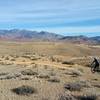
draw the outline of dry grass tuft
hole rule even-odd
[[[47,74],[41,74],[37,77],[40,78],[42,78],[47,79],[51,77]]]
[[[28,69],[20,72],[22,73],[20,74],[25,75],[38,75],[38,73],[31,70],[32,69]]]
[[[81,89],[85,87],[89,87],[90,86],[86,83],[88,82],[82,81],[77,82],[69,83],[65,84],[64,88],[71,91],[81,91]]]
[[[57,77],[53,77],[47,80],[50,82],[57,83],[61,82],[59,81],[61,80],[57,78]]]
[[[76,70],[68,70],[64,73],[67,75],[72,75],[72,77],[75,77],[82,76],[82,72],[78,70],[74,69]]]
[[[62,64],[74,65],[74,63],[70,61],[63,61]]]
[[[76,100],[97,100],[97,96],[93,94],[90,94],[86,95],[79,96],[75,97],[78,99]]]
[[[4,76],[10,74],[8,73],[2,72],[1,74],[0,72],[0,76]]]
[[[63,94],[61,95],[60,95],[58,100],[76,100],[76,99],[73,95],[69,94]]]

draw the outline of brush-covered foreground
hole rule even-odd
[[[17,42],[8,42],[0,41],[0,100],[100,100],[100,72],[92,73],[91,72],[89,65],[92,61],[94,55],[99,58],[100,54],[100,46],[87,45],[83,44],[74,44],[66,43],[36,42],[25,42],[21,43]]]

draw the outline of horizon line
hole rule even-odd
[[[14,28],[8,29],[4,28],[6,29],[0,29],[0,31],[4,31],[5,30],[9,31],[13,30],[17,30],[24,31],[22,30],[29,31],[35,32],[33,31],[40,32],[45,32],[52,33],[64,36],[72,36],[73,37],[78,36],[82,36],[91,37],[95,37],[100,36],[100,35],[93,35],[93,36],[89,34],[98,33],[100,33],[100,32],[77,32],[73,33],[72,31],[72,33],[70,32],[66,33],[68,32],[64,33],[60,33],[60,34],[56,32],[53,32],[45,30],[41,30],[37,31],[39,30],[28,29],[22,28],[23,29],[19,28]],[[75,34],[76,34],[76,35],[75,36]]]

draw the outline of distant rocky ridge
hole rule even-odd
[[[12,30],[0,30],[0,39],[5,40],[42,40],[47,41],[60,40],[58,39],[63,38],[63,37],[64,36],[53,33],[45,32],[43,31],[39,32],[35,31],[23,30],[14,29]]]
[[[88,37],[80,35],[81,36],[65,36],[54,33],[47,32],[43,31],[39,32],[35,31],[24,30],[14,29],[12,30],[0,30],[0,40],[14,40],[18,41],[16,40],[21,41],[58,41],[65,42],[80,43],[89,43],[96,44],[100,43],[100,36],[92,37]]]
[[[76,43],[80,43],[93,44],[100,44],[100,36],[90,37],[85,36],[81,35],[79,36],[65,36],[62,38],[59,39],[62,41],[68,42],[66,41]]]

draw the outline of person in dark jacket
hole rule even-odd
[[[97,59],[95,57],[94,60],[91,65],[94,65],[94,71],[99,69],[99,63]]]

